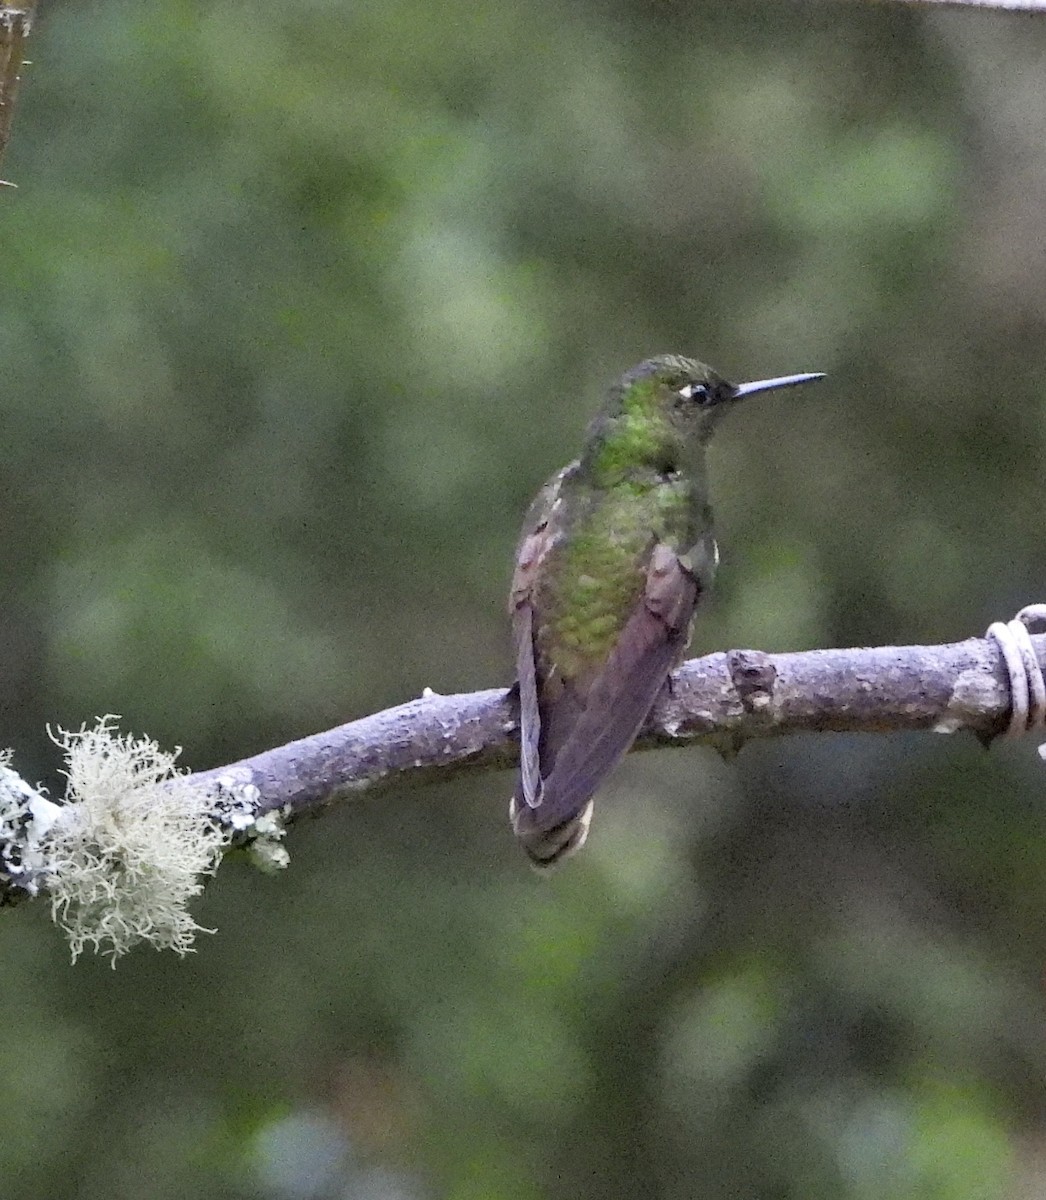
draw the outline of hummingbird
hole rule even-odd
[[[671,672],[684,657],[697,604],[710,589],[718,562],[707,483],[705,448],[721,416],[741,398],[824,378],[811,372],[733,385],[700,361],[663,354],[627,370],[610,389],[602,409],[589,424],[580,457],[551,477],[532,502],[519,540],[510,597],[520,709],[520,771],[509,811],[512,828],[535,868],[546,870],[582,847],[588,834],[596,788],[629,750]]]

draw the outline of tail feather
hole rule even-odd
[[[525,801],[517,790],[510,803],[509,815],[514,832],[534,868],[540,872],[548,871],[578,851],[585,844],[592,816],[593,804],[591,799],[577,812],[558,825],[549,829],[541,828],[535,819],[536,813]]]

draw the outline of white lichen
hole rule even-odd
[[[282,816],[276,812],[269,812],[257,818],[252,827],[252,838],[247,848],[252,863],[263,872],[271,874],[286,868],[289,864],[289,853],[282,844],[282,840],[286,835],[286,827]]]
[[[220,775],[214,784],[212,805],[215,816],[233,835],[242,834],[251,829],[257,819],[261,796],[259,789],[248,779],[242,779],[231,773]]]
[[[25,781],[10,767],[11,751],[0,751],[0,876],[22,888],[30,895],[36,895],[47,873],[48,857],[43,841],[63,810]]]
[[[229,836],[214,818],[209,797],[183,777],[175,767],[176,754],[161,750],[156,742],[117,733],[109,716],[92,727],[52,735],[67,755],[67,804],[49,833],[49,881],[53,917],[66,931],[74,961],[87,945],[115,960],[141,941],[182,954],[191,951],[196,932],[206,931],[188,914],[188,902],[202,891],[202,877],[215,871]]]
[[[218,821],[227,829],[234,844],[245,846],[249,861],[264,873],[271,874],[288,867],[290,861],[289,854],[282,842],[286,835],[285,817],[290,815],[290,810],[259,812],[262,801],[261,790],[248,778],[231,771],[219,776],[213,786],[213,810]]]

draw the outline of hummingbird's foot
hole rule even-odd
[[[546,830],[535,828],[533,822],[535,810],[520,804],[514,796],[510,803],[510,821],[514,831],[535,870],[544,874],[581,849],[587,838],[593,811],[593,802],[589,800],[581,811],[552,829]]]

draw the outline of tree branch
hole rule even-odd
[[[722,750],[734,750],[755,738],[802,732],[970,731],[987,740],[1004,730],[1010,708],[1008,676],[997,645],[981,638],[945,645],[822,650],[774,655],[741,649],[686,662],[672,677],[670,690],[656,706],[635,749],[706,742]],[[199,788],[257,788],[259,813],[278,811],[289,817],[354,793],[423,784],[463,773],[511,767],[517,760],[518,713],[511,693],[501,688],[448,696],[433,694],[237,762],[188,777]],[[1041,666],[1046,667],[1046,634],[1031,638]]]
[[[140,941],[185,954],[200,929],[187,908],[230,845],[245,844],[257,864],[268,870],[285,866],[284,822],[345,796],[513,766],[518,757],[518,705],[511,690],[490,690],[442,697],[428,691],[419,699],[211,771],[177,775],[173,757],[151,741],[118,734],[106,718],[93,729],[59,733],[55,739],[66,753],[68,785],[65,804],[55,804],[19,777],[0,754],[0,903],[46,894],[76,957],[88,944],[115,960]],[[986,741],[1009,729],[1012,685],[1018,713],[1043,712],[1027,698],[1042,691],[1046,635],[1028,636],[1027,625],[1046,622],[1046,606],[1028,606],[1009,626],[994,624],[991,636],[945,645],[824,650],[778,655],[740,649],[687,662],[675,673],[636,744],[639,749],[704,741],[724,752],[734,752],[751,739],[801,732],[971,731]]]
[[[20,5],[0,3],[0,158],[1,162],[9,139],[24,52],[24,43],[30,31],[37,0],[25,0]],[[14,186],[4,182],[0,180],[0,186]]]
[[[892,0],[892,2],[919,5],[932,5],[938,7],[992,9],[1017,12],[1036,13],[1046,13],[1046,0]]]

